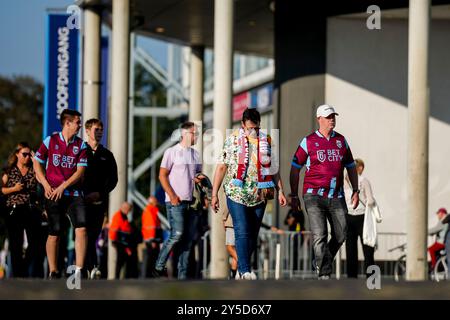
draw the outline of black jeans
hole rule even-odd
[[[125,278],[138,278],[137,259],[137,252],[136,248],[132,247],[128,247],[120,243],[116,243],[117,255],[116,269],[115,271],[116,279],[120,279],[120,275],[123,267],[125,267]]]
[[[40,247],[41,233],[41,216],[39,212],[28,205],[19,205],[14,208],[12,207],[8,207],[7,214],[7,226],[9,242],[9,248],[11,253],[12,275],[14,277],[33,277],[40,276],[33,271],[39,271],[39,266],[38,266],[41,246]],[[26,232],[28,244],[27,250],[24,255],[23,249],[24,237],[24,231]]]
[[[158,257],[160,250],[160,241],[146,241],[145,244],[145,249],[141,270],[141,277],[143,278],[147,278],[152,277],[152,271],[155,267],[156,261]]]
[[[333,259],[341,246],[344,243],[347,231],[347,225],[346,221],[347,207],[344,198],[326,198],[321,196],[305,194],[304,197],[305,207],[309,218],[312,235],[313,245],[315,257],[315,261],[318,269],[319,276],[326,275],[331,275]],[[331,230],[331,239],[327,242],[328,236],[327,219],[330,224]]]
[[[98,205],[88,204],[86,207],[86,227],[88,240],[87,245],[86,257],[86,261],[85,265],[87,270],[91,271],[94,267],[99,265],[96,249],[96,242],[101,232],[104,219],[105,215],[106,207],[102,204]]]
[[[367,275],[367,267],[374,264],[374,248],[363,244],[362,239],[364,220],[364,215],[355,215],[357,216],[346,214],[348,230],[347,228],[346,251],[346,256],[347,274],[348,278],[357,278],[358,270],[358,239],[359,237],[363,248],[364,260],[364,270]]]

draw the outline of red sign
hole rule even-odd
[[[244,93],[237,95],[233,97],[233,122],[237,121],[242,119],[242,115],[245,110],[245,109],[249,107],[251,102],[251,95],[249,91]]]

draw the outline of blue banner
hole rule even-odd
[[[78,81],[79,49],[79,33],[77,29],[69,29],[66,24],[70,14],[48,14],[46,27],[45,84],[44,109],[44,115],[43,136],[44,138],[56,131],[61,131],[61,126],[59,121],[61,112],[65,109],[70,109],[79,110],[78,99]]]
[[[273,85],[274,84],[270,83],[251,90],[251,106],[252,108],[256,108],[260,113],[270,110],[272,106],[273,101],[272,97],[273,93]]]

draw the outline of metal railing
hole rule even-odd
[[[300,232],[293,232],[285,231],[281,234],[276,232],[261,230],[258,239],[257,248],[252,258],[252,264],[259,279],[278,279],[299,278],[303,279],[315,277],[312,267],[312,245],[310,231]],[[202,273],[204,279],[209,276],[209,256],[208,243],[210,234],[208,230],[202,237],[203,245],[203,268]]]
[[[266,231],[261,231],[259,235],[258,246],[256,251],[257,263],[257,268],[255,271],[260,279],[282,279],[299,278],[304,279],[314,277],[312,265],[312,256],[313,258],[311,235],[309,231],[299,232],[293,232],[285,231],[281,234],[276,232]]]

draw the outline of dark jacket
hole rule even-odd
[[[88,165],[85,172],[84,177],[83,190],[85,195],[94,192],[99,192],[101,200],[105,202],[108,198],[108,194],[117,186],[118,178],[117,165],[113,154],[107,149],[100,144],[99,145],[94,153],[91,147],[87,144],[87,153]]]

